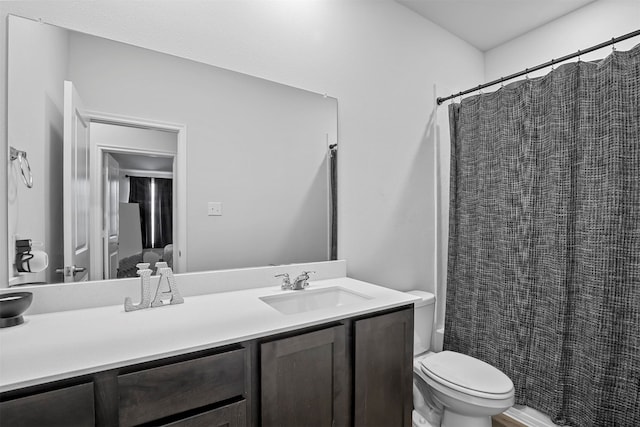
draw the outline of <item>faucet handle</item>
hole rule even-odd
[[[299,287],[305,288],[309,286],[309,283],[306,281],[309,279],[309,275],[311,274],[315,274],[317,272],[313,271],[304,271],[296,278],[295,282],[296,284],[300,283]]]
[[[281,286],[281,289],[291,289],[291,286],[289,274],[285,273],[281,274],[280,274],[273,276],[277,278],[281,277],[283,278]]]

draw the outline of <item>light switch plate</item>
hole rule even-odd
[[[208,216],[221,216],[222,214],[222,203],[220,202],[208,202],[208,208],[207,213],[208,211]]]

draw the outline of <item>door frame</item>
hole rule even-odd
[[[104,152],[102,165],[104,169],[101,172],[101,187],[103,192],[102,196],[103,210],[102,223],[103,235],[103,244],[102,253],[103,257],[102,264],[103,277],[108,278],[116,278],[110,276],[111,272],[112,261],[111,256],[113,252],[111,250],[112,246],[111,235],[109,235],[111,215],[114,208],[111,204],[110,200],[111,196],[109,184],[111,182],[110,177],[111,170],[109,165],[110,161],[114,162],[118,167],[118,188],[119,186],[119,178],[120,172],[118,163],[112,155],[111,157],[111,152]],[[119,223],[115,245],[119,247]],[[119,207],[115,206],[116,214],[119,219]],[[118,197],[115,204],[119,203],[119,188],[117,189]],[[119,255],[119,249],[115,251]]]
[[[90,144],[90,162],[92,171],[99,171],[99,176],[94,172],[90,177],[90,188],[91,224],[90,242],[91,247],[100,249],[93,252],[91,258],[91,271],[93,276],[89,280],[102,280],[103,271],[101,267],[104,259],[103,236],[103,221],[102,202],[103,196],[102,180],[103,158],[104,153],[112,152],[147,155],[157,155],[174,158],[173,172],[174,177],[173,184],[173,270],[177,273],[187,272],[187,228],[186,213],[187,201],[186,134],[187,130],[186,125],[94,111],[87,111],[90,122],[94,122],[156,130],[176,132],[176,152],[149,149],[149,150],[134,149],[124,146]]]

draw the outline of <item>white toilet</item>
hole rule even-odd
[[[449,351],[434,353],[430,351],[435,305],[435,298],[433,294],[422,291],[409,291],[422,299],[415,303],[414,332],[414,404],[413,427],[491,427],[491,416],[500,414],[514,404],[514,389],[512,381],[498,369],[482,361],[466,355]]]

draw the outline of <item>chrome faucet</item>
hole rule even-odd
[[[315,273],[315,271],[304,271],[295,279],[292,284],[290,280],[289,274],[286,273],[277,275],[274,277],[282,277],[281,289],[284,290],[290,289],[291,290],[303,290],[309,286],[308,280],[309,278],[309,274]]]

